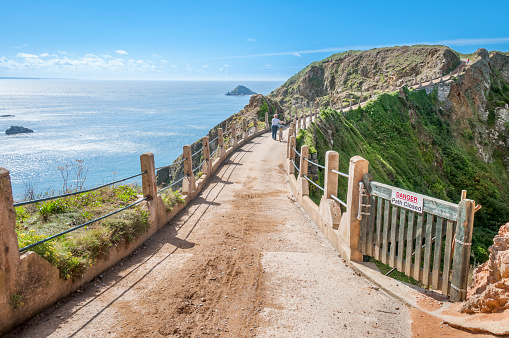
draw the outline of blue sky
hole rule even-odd
[[[509,51],[508,6],[502,1],[349,1],[170,1],[118,1],[114,0],[52,1],[0,0],[0,77],[65,77],[89,79],[230,80],[285,80],[310,63],[344,50],[424,43],[445,44],[460,52],[472,52],[481,47],[491,50]]]

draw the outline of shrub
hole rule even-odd
[[[166,207],[167,211],[171,211],[175,205],[180,204],[185,204],[185,200],[179,191],[172,191],[170,188],[168,192],[167,192],[162,196],[161,196],[164,203]]]

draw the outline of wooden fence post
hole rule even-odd
[[[244,141],[246,140],[248,136],[247,127],[247,120],[245,117],[243,120],[243,128],[242,126],[243,132],[243,137]]]
[[[300,115],[298,116],[297,127],[297,131],[301,129],[302,119],[302,115]]]
[[[258,120],[256,116],[253,120],[254,131],[254,135],[257,135],[259,133],[258,124]]]
[[[220,147],[220,149],[218,150],[220,158],[223,159],[226,155],[226,151],[224,145],[224,135],[223,130],[222,128],[218,128],[218,147]]]
[[[290,149],[291,137],[293,134],[294,122],[291,122],[288,131],[287,151],[287,158],[290,158]]]
[[[451,284],[450,297],[451,301],[456,302],[466,299],[467,290],[468,274],[472,240],[473,224],[475,209],[475,201],[467,199],[463,199],[459,204],[455,240],[453,258]]]
[[[16,216],[14,206],[10,177],[8,170],[0,167],[0,304],[7,305],[11,299],[10,298],[14,293],[14,289],[16,285],[16,274],[20,256],[17,235],[15,230],[16,226]]]
[[[148,200],[152,200],[157,196],[157,192],[155,170],[154,157],[153,153],[145,153],[140,156],[141,172],[147,172],[142,175],[142,184],[143,196],[148,198]]]
[[[307,123],[306,124],[307,116],[305,112],[303,112],[303,113],[303,129],[306,129]]]
[[[266,112],[265,115],[265,128],[266,130],[270,129],[269,123],[268,112]]]
[[[192,155],[191,146],[187,145],[183,146],[184,169],[184,175],[187,176],[183,179],[182,192],[183,195],[190,195],[194,192],[195,188],[195,177],[193,172]]]
[[[363,255],[359,249],[360,229],[360,220],[357,219],[359,203],[359,196],[361,193],[359,186],[359,182],[363,181],[363,176],[368,173],[369,162],[360,156],[355,156],[350,159],[349,168],[349,175],[348,182],[346,215],[342,215],[348,219],[346,219],[347,229],[347,243],[349,247],[347,253],[349,260],[362,262]]]
[[[236,147],[238,145],[237,136],[237,126],[236,122],[232,122],[231,127],[232,125],[232,132],[231,139],[233,139],[232,147]]]
[[[301,152],[299,170],[300,168],[299,176],[301,180],[300,184],[301,196],[308,196],[309,194],[309,185],[307,180],[304,176],[308,176],[308,162],[309,161],[305,160],[309,158],[309,148],[307,145],[303,145],[302,147],[301,145]]]
[[[296,142],[295,136],[292,135],[290,138],[289,146],[290,150],[290,157],[289,162],[290,160],[289,169],[290,174],[294,174],[295,172],[295,168],[292,162],[293,161],[294,163],[295,159],[295,149],[294,151],[295,144],[295,140]]]
[[[202,169],[202,174],[209,176],[211,173],[211,167],[212,169],[210,158],[210,147],[209,138],[210,137],[206,136],[202,138],[203,152],[204,163]]]

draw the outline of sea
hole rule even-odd
[[[18,201],[30,196],[30,191],[36,194],[57,193],[63,190],[65,181],[70,185],[83,183],[83,178],[77,181],[74,177],[80,166],[85,177],[83,188],[89,188],[140,173],[140,155],[147,152],[154,153],[156,167],[171,164],[182,152],[182,147],[198,140],[219,123],[240,110],[249,102],[249,96],[225,96],[227,92],[232,90],[238,85],[245,85],[256,93],[268,94],[283,83],[273,81],[109,81],[46,79],[0,79],[0,117],[0,141],[0,166],[9,170],[14,199]],[[33,133],[6,135],[5,130],[11,126],[21,126],[33,129]]]

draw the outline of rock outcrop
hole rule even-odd
[[[404,47],[380,48],[363,51],[351,51],[335,54],[321,61],[315,62],[306,67],[269,95],[283,106],[287,106],[296,100],[302,100],[314,102],[319,101],[322,107],[339,103],[338,99],[347,102],[349,95],[357,101],[361,93],[366,94],[372,91],[377,92],[392,86],[397,87],[434,76],[448,73],[461,63],[458,53],[445,46],[402,46]]]
[[[487,163],[492,163],[495,150],[499,149],[503,155],[509,145],[509,56],[496,52],[490,53],[485,49],[479,49],[474,55],[470,64],[458,78],[450,83],[450,90],[446,100],[448,105],[445,109],[451,112],[450,120],[458,126],[454,129],[457,134],[469,129],[473,130],[471,137],[480,158]],[[504,160],[509,171],[509,157],[505,156]]]
[[[235,115],[239,115],[248,118],[252,118],[256,116],[261,117],[264,116],[259,116],[265,103],[267,106],[267,111],[269,114],[269,116],[273,114],[279,114],[281,117],[283,113],[283,109],[280,104],[276,101],[268,97],[261,94],[256,94],[251,96],[249,103],[241,110]]]
[[[489,260],[477,268],[474,273],[474,280],[468,291],[468,299],[460,310],[465,313],[489,313],[498,312],[509,309],[509,222],[501,227],[498,234],[494,239],[494,243],[489,249],[490,253]]]
[[[244,86],[240,85],[230,92],[229,92],[224,95],[231,96],[239,96],[252,95],[257,94],[248,88]]]
[[[23,133],[31,133],[34,131],[30,129],[25,127],[19,126],[11,126],[4,132],[8,135],[18,134]]]

